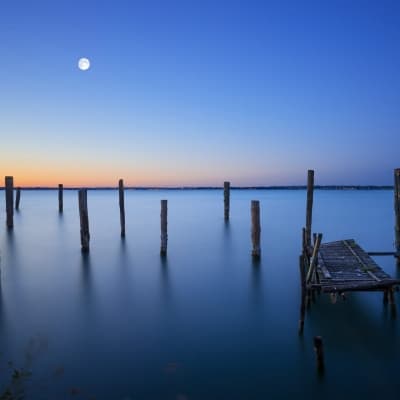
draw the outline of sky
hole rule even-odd
[[[260,185],[305,185],[307,169],[315,169],[316,184],[326,185],[337,184],[383,185],[393,183],[393,169],[400,166],[400,2],[387,0],[277,1],[207,1],[163,1],[3,0],[0,9],[0,173],[14,176],[15,184],[22,186],[52,186],[62,182],[66,186],[115,186],[121,177],[129,186],[217,186],[227,179],[235,186]],[[79,57],[89,57],[92,66],[87,72],[77,68]]]

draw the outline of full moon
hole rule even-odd
[[[90,62],[88,58],[80,58],[78,62],[78,67],[80,70],[85,71],[89,69],[90,67]]]

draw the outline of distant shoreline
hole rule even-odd
[[[393,190],[395,187],[388,185],[381,186],[367,185],[317,185],[313,188],[316,190]],[[127,186],[124,190],[202,190],[223,190],[222,186],[218,187],[212,186],[201,186],[197,187],[193,186],[173,187],[131,187]],[[308,188],[303,185],[298,186],[231,186],[231,190],[304,190]],[[82,188],[86,188],[88,190],[117,190],[119,187],[90,187],[65,187],[64,190],[77,190]],[[58,190],[58,187],[42,187],[19,187],[23,190]],[[4,187],[0,187],[0,190],[4,190]]]

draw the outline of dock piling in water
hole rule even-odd
[[[229,181],[225,181],[224,184],[224,218],[227,222],[229,220],[230,212],[230,183]]]
[[[21,195],[21,191],[20,187],[17,187],[16,190],[16,199],[15,208],[18,212],[19,208]]]
[[[260,206],[258,200],[251,200],[251,231],[252,247],[252,255],[254,258],[258,258],[261,256],[260,239],[261,228],[260,223]]]
[[[400,252],[400,168],[394,170],[394,198],[395,220],[395,244],[396,252]]]
[[[63,211],[63,184],[59,184],[58,187],[58,199],[59,209],[59,213],[62,213]]]
[[[306,220],[306,242],[307,246],[311,246],[311,240],[312,218],[313,201],[314,183],[314,170],[308,170],[307,185],[307,197]]]
[[[120,179],[119,182],[119,199],[120,217],[121,233],[121,237],[125,237],[125,214],[124,195],[124,188],[123,179]]]
[[[14,212],[13,207],[14,198],[13,189],[13,177],[11,176],[6,176],[5,179],[5,189],[6,211],[6,224],[8,228],[12,228],[13,226],[13,216]]]
[[[168,237],[167,229],[168,221],[167,223],[168,211],[168,200],[163,199],[165,200],[161,200],[161,243],[160,254],[162,255],[166,255],[167,251],[167,247]]]
[[[314,346],[314,352],[315,350],[317,368],[319,372],[323,372],[325,365],[324,360],[323,341],[321,336],[315,336],[313,340]]]
[[[87,203],[87,189],[80,189],[78,192],[79,205],[80,223],[80,228],[81,246],[82,252],[89,252],[89,243],[90,239],[89,226],[88,210]]]

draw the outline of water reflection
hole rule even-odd
[[[90,253],[81,253],[81,274],[83,290],[84,298],[87,303],[91,302],[92,281],[91,272],[91,258]]]
[[[167,305],[170,301],[171,293],[169,277],[169,274],[168,259],[166,255],[160,255],[160,276],[161,294],[162,296],[161,300]]]

